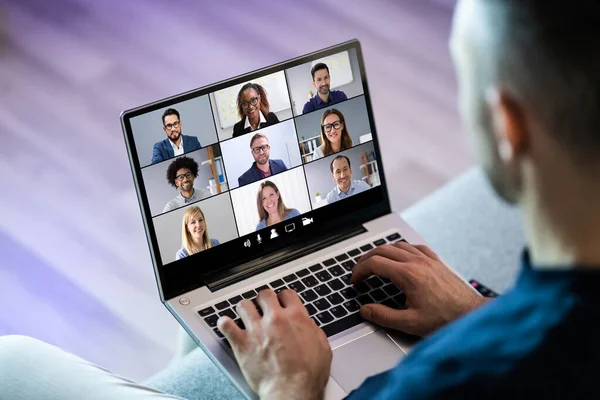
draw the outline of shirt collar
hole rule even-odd
[[[260,118],[259,122],[259,126],[260,128],[260,124],[265,123],[267,122],[262,112],[260,110],[259,112]],[[245,122],[244,129],[251,127],[248,116],[247,118],[246,116]]]
[[[196,192],[195,191],[195,187],[193,190],[192,196],[188,199],[184,197],[181,193],[181,191],[178,192],[178,198],[185,203],[188,203],[194,201],[195,196]]]
[[[183,146],[183,137],[184,136],[180,135],[180,139],[181,139],[179,147],[177,147],[168,137],[167,139],[174,151],[176,151],[177,150]]]

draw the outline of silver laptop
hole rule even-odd
[[[215,325],[220,315],[228,315],[243,327],[234,307],[243,299],[252,299],[264,288],[296,290],[316,323],[326,332],[334,353],[331,374],[326,391],[326,398],[343,398],[368,377],[393,367],[407,352],[416,339],[363,322],[357,312],[362,304],[375,302],[398,308],[405,307],[405,295],[390,281],[373,276],[357,286],[350,285],[351,271],[360,256],[377,246],[404,240],[417,245],[424,241],[391,209],[360,45],[354,40],[215,84],[123,112],[121,120],[161,298],[166,307],[206,353],[248,398],[255,397],[239,370],[228,342]]]

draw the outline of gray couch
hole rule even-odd
[[[501,202],[493,193],[482,172],[478,168],[473,168],[403,212],[402,216],[447,263],[451,265],[467,279],[473,278],[501,293],[511,286],[518,270],[520,253],[524,246],[524,239],[518,211]],[[189,399],[242,399],[242,396],[200,349],[196,349],[165,370],[150,378],[146,384],[169,393]]]

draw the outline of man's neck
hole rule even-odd
[[[266,163],[261,165],[261,164],[256,163],[257,168],[263,172],[266,173],[270,171],[270,163],[268,160]]]
[[[173,140],[169,139],[176,147],[180,147],[180,144],[182,139],[182,135],[179,135],[178,139],[175,141],[171,141]]]
[[[193,188],[189,191],[180,191],[181,194],[184,198],[189,199],[193,196],[194,192],[194,188]]]
[[[345,190],[344,190],[340,187],[338,186],[339,191],[343,193],[347,194],[349,190],[351,187],[351,182],[349,186],[348,184],[348,188]]]
[[[319,91],[318,94],[318,95],[323,102],[326,103],[327,103],[330,95],[330,93],[329,91],[326,95],[322,95]]]
[[[533,264],[542,268],[554,266],[579,266],[600,269],[600,207],[600,182],[590,173],[585,175],[567,163],[562,163],[544,176],[533,178],[534,172],[530,169],[524,178],[529,180],[528,187],[535,188],[524,194],[520,202],[524,215],[525,231]]]

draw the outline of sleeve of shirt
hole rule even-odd
[[[343,101],[347,100],[347,97],[344,92],[340,90],[339,92],[340,94],[340,101]]]
[[[304,105],[302,113],[304,114],[309,112],[314,111],[310,100]]]
[[[175,255],[176,260],[179,260],[183,258],[187,257],[187,253],[185,249],[186,248],[181,248],[181,249],[177,251],[176,256]]]
[[[163,161],[162,157],[160,153],[160,142],[156,143],[155,142],[153,149],[153,153],[151,163],[152,164],[159,163],[157,162]]]
[[[313,152],[313,160],[315,160],[324,157],[324,155],[323,151],[322,146],[317,146]]]
[[[175,208],[177,208],[171,203],[173,202],[168,202],[165,206],[163,210],[163,213],[171,210]]]
[[[259,230],[267,227],[266,222],[265,220],[261,220],[257,225],[256,230],[257,231]]]
[[[331,203],[335,202],[335,189],[333,190],[327,194],[325,199],[327,204],[333,204]]]

